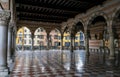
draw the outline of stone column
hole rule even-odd
[[[0,37],[1,35],[0,42],[0,77],[4,77],[8,75],[8,71],[7,62],[7,44],[8,30],[8,25],[9,21],[10,13],[9,11],[5,11],[1,10],[0,13]]]
[[[34,33],[32,33],[31,36],[32,43],[31,48],[32,51],[34,51]]]
[[[109,59],[114,59],[115,58],[115,54],[114,45],[114,35],[111,31],[110,29],[109,31],[109,35],[110,45],[109,49],[110,47],[110,54]]]
[[[50,63],[49,60],[50,62],[49,58],[49,54],[50,42],[50,38],[49,33],[48,31],[46,38],[47,36],[47,61],[48,65]]]
[[[114,60],[115,59],[115,55],[114,44],[114,34],[112,28],[112,19],[110,19],[109,22],[108,26],[109,25],[108,29],[109,27],[108,31],[109,35],[109,39],[110,45],[109,43],[110,54],[109,59]]]
[[[8,30],[8,49],[7,50],[8,54],[7,52],[8,56],[8,60],[12,59],[12,58],[13,54],[12,56],[13,50],[13,40],[14,42],[13,36],[14,38],[13,33],[13,29],[12,31],[13,27],[12,29],[13,25],[13,0],[10,0],[10,7],[11,13],[11,17]]]
[[[12,56],[12,60],[14,63],[15,55],[16,43],[16,33],[13,27],[12,32],[12,41],[11,45],[12,43],[12,48],[11,52]]]
[[[24,35],[23,33],[22,40],[22,51],[24,51]]]
[[[12,49],[11,43],[12,45],[12,31],[10,27],[8,29],[8,46],[7,50],[8,54],[7,52],[7,57],[8,63],[12,58],[12,53],[11,55],[12,50],[11,47]]]
[[[63,64],[63,49],[64,51],[63,44],[63,40],[64,36],[62,32],[61,37],[61,64]]]
[[[116,65],[115,64],[115,55],[114,42],[114,35],[112,27],[112,19],[110,18],[108,22],[110,23],[108,23],[108,27],[109,39],[109,47],[110,51],[109,60],[110,63],[108,63],[112,66]]]
[[[71,46],[70,44],[71,48],[70,50],[71,50],[72,53],[73,51],[74,46],[73,48],[74,40],[74,36],[71,32],[71,44],[70,42]]]
[[[50,39],[49,34],[48,32],[47,34],[47,50],[49,50],[50,43],[49,39],[50,41],[49,37]]]
[[[90,54],[89,49],[89,35],[87,30],[85,30],[85,44],[86,56],[86,63],[89,63],[89,58]]]
[[[61,50],[63,50],[63,37],[64,37],[62,33],[61,35]]]
[[[73,43],[73,49],[76,50],[75,45],[75,38],[76,36],[74,34]]]
[[[70,44],[71,48],[71,53],[70,51],[71,55],[71,64],[70,68],[72,69],[72,67],[75,67],[75,55],[73,51],[74,51],[74,48],[75,44],[74,46],[75,42],[75,33],[73,32],[71,32],[71,46]]]
[[[85,46],[86,52],[86,56],[87,56],[91,55],[89,53],[89,39],[87,29],[85,32]]]
[[[107,26],[104,26],[103,35],[103,40],[102,38],[103,45],[103,49],[102,53],[103,57],[101,58],[103,58],[102,62],[104,65],[106,56],[106,52],[105,48],[106,50],[105,43],[105,42],[107,38],[106,39],[107,30]]]

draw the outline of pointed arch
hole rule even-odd
[[[61,32],[56,28],[52,30],[51,31],[49,34],[50,41],[51,49],[60,49],[61,39]]]
[[[36,31],[39,31],[40,29],[45,32],[47,31],[42,27],[40,27],[36,28],[36,30],[34,32],[35,35]]]
[[[107,24],[110,22],[107,22],[108,18],[107,14],[106,14],[103,12],[98,11],[96,12],[89,17],[88,20],[87,24],[87,28],[90,26],[88,25],[92,25],[91,24],[96,17],[100,16],[104,18]]]
[[[84,21],[80,18],[79,18],[75,20],[74,25],[75,26],[79,23],[81,23],[83,27],[83,29],[85,29],[86,26]],[[84,31],[84,30],[83,30],[83,31]]]
[[[34,32],[34,49],[46,49],[47,45],[47,35],[46,30],[42,27],[38,27]]]
[[[25,49],[30,50],[32,40],[31,42],[31,33],[30,29],[24,26],[22,27],[20,27],[17,31],[16,43],[17,47],[21,50],[27,50]]]

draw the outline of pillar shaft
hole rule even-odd
[[[63,50],[63,34],[61,34],[61,50]]]
[[[12,53],[11,53],[13,57],[15,56],[15,52],[16,42],[16,31],[15,33],[14,29],[12,29]]]
[[[85,43],[86,55],[89,56],[89,40],[87,30],[85,33]]]
[[[23,33],[22,42],[22,51],[24,51],[24,35]]]
[[[4,77],[8,75],[8,71],[7,62],[7,44],[8,30],[8,25],[9,21],[10,13],[9,11],[0,11],[0,36],[1,34],[0,43],[0,77]]]
[[[75,51],[75,35],[73,38],[73,48]]]
[[[13,45],[12,43],[13,41],[12,37],[13,38],[12,28],[13,24],[13,0],[10,0],[10,7],[11,13],[11,17],[8,30],[8,49],[7,50],[8,54],[7,52],[8,60],[12,59],[12,55],[13,49],[12,51]]]
[[[75,35],[71,34],[71,44],[70,42],[71,46],[70,44],[71,48],[71,52],[73,52],[74,44],[74,36]]]
[[[47,50],[49,50],[50,42],[49,32],[48,34],[47,32]]]
[[[109,28],[108,26],[109,30],[108,31],[109,35],[109,39],[110,45],[109,43],[110,54],[109,59],[114,59],[115,57],[114,42],[114,35],[112,27],[112,19],[110,19],[109,22]]]
[[[108,58],[113,59],[114,59],[115,55],[114,44],[114,39],[113,34],[114,33],[110,32],[110,38],[109,36],[110,42],[110,57]]]
[[[31,49],[33,52],[34,48],[34,34],[32,34],[31,37],[32,42]]]
[[[8,24],[1,24],[6,22],[1,22],[0,20],[0,36],[1,34],[0,43],[0,70],[1,68],[2,67],[6,67],[7,63],[6,65],[7,59],[7,49],[6,51],[7,47],[7,35],[6,37],[7,33],[7,26],[6,25]]]
[[[8,46],[7,50],[8,54],[7,52],[8,60],[7,58],[8,62],[12,57],[11,52],[12,45],[11,47],[12,39],[12,33],[11,28],[8,28]]]

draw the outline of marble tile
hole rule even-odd
[[[105,64],[102,59],[102,55],[99,54],[101,53],[94,52],[90,52],[90,54],[89,58],[86,58],[86,52],[83,50],[77,50],[72,53],[71,54],[69,50],[65,51],[61,51],[59,50],[55,51],[49,50],[51,51],[45,51],[40,50],[42,51],[33,51],[35,52],[29,51],[19,52],[19,53],[16,57],[15,64],[14,68],[10,74],[10,77],[120,77],[120,68],[114,68]],[[106,55],[106,59],[107,61],[107,57]]]

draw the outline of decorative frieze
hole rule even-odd
[[[0,11],[0,21],[6,21],[10,19],[10,11]]]

